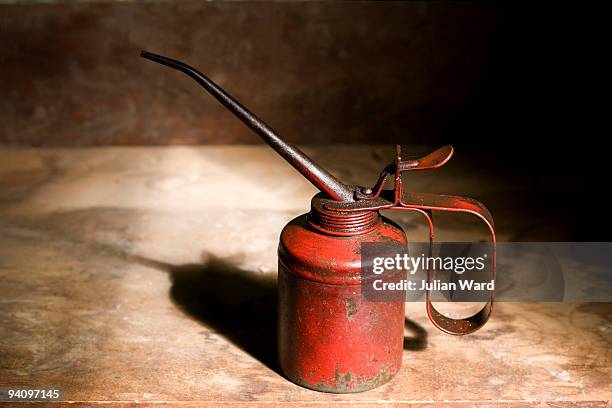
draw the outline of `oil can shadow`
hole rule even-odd
[[[274,371],[280,372],[276,359],[276,282],[271,275],[243,269],[237,266],[235,258],[222,258],[203,252],[200,263],[175,265],[137,256],[136,262],[168,273],[172,284],[170,291],[171,300],[183,312],[223,336]]]

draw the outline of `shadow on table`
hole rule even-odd
[[[174,265],[138,256],[133,257],[139,263],[168,273],[172,281],[170,295],[174,303],[184,312],[203,323],[223,336],[274,371],[280,373],[276,356],[276,317],[277,311],[276,280],[270,275],[242,269],[236,266],[236,258],[220,258],[205,252],[202,256],[202,262],[197,264]],[[419,325],[407,319],[404,324],[411,336],[404,339],[404,349],[409,350],[423,350],[427,343],[427,332]]]
[[[405,335],[404,340],[404,349],[412,351],[420,351],[425,349],[427,345],[427,331],[421,326],[415,322],[406,318],[405,321],[405,331],[411,335],[409,337]]]
[[[276,282],[271,275],[242,269],[236,266],[236,258],[220,258],[205,252],[202,256],[202,263],[174,265],[141,257],[135,257],[138,263],[169,273],[172,283],[170,294],[172,301],[185,313],[203,323],[226,338],[274,371],[279,372],[276,357]]]

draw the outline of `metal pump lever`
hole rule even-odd
[[[331,174],[321,167],[296,147],[287,143],[270,127],[207,77],[192,67],[179,61],[145,51],[141,51],[140,56],[147,59],[183,72],[192,78],[211,94],[237,117],[263,139],[281,156],[316,187],[335,201],[354,201],[354,189],[342,183]]]

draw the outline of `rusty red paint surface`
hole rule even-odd
[[[334,236],[312,228],[307,219],[307,215],[302,215],[289,223],[282,231],[279,248],[279,304],[278,325],[279,359],[282,371],[291,380],[305,387],[322,391],[342,393],[364,391],[379,386],[391,379],[401,366],[403,348],[404,302],[371,302],[362,297],[360,285],[361,258],[360,251],[362,242],[392,242],[402,245],[407,243],[405,234],[401,228],[384,217],[377,217],[375,226],[370,232],[352,236]]]

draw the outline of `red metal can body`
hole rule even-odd
[[[361,242],[385,242],[406,245],[406,235],[401,228],[375,211],[365,214],[330,214],[323,210],[324,198],[314,196],[311,213],[296,218],[286,225],[281,234],[279,248],[279,275],[278,286],[279,296],[278,337],[280,366],[284,374],[295,383],[315,390],[339,393],[360,392],[380,386],[391,379],[401,367],[403,350],[404,302],[369,302],[361,295]]]

